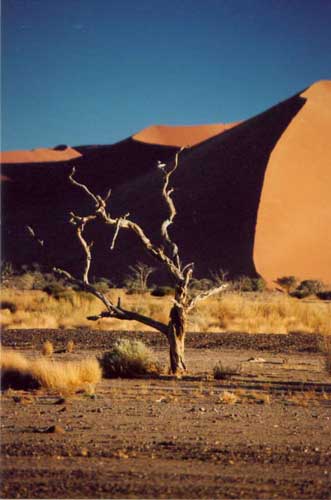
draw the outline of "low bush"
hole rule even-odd
[[[104,280],[100,280],[94,283],[93,282],[93,287],[99,292],[105,294],[109,291],[110,285],[108,280],[102,279]]]
[[[73,340],[69,340],[67,343],[66,348],[66,352],[70,353],[74,351],[75,345]]]
[[[151,291],[151,295],[157,297],[162,297],[172,295],[174,294],[174,290],[172,287],[166,286],[158,286]]]
[[[231,290],[241,292],[263,292],[266,288],[266,284],[262,277],[257,278],[253,278],[248,276],[241,276],[240,278],[236,280],[231,283]]]
[[[16,313],[17,311],[17,307],[15,303],[14,302],[3,300],[5,301],[0,301],[0,309],[6,309],[10,311],[12,313]]]
[[[111,351],[105,352],[99,360],[102,368],[104,377],[109,378],[121,377],[130,378],[141,375],[156,374],[160,373],[160,367],[157,362],[153,353],[142,341],[122,339],[116,343]]]
[[[317,297],[321,300],[327,300],[327,301],[331,300],[331,290],[327,290],[329,291],[324,291],[318,292],[316,293]]]
[[[49,295],[54,297],[57,298],[59,297],[61,293],[65,292],[66,288],[65,286],[59,283],[56,282],[54,283],[49,284],[42,289],[45,292]]]
[[[312,295],[317,294],[317,293],[322,291],[323,287],[324,286],[322,282],[318,280],[303,280],[297,288],[297,290],[305,292],[308,295]]]
[[[301,299],[308,297],[310,294],[308,290],[301,290],[297,289],[290,293],[290,295],[291,297]]]
[[[101,369],[98,361],[94,358],[89,358],[79,361],[56,362],[43,358],[39,358],[32,360],[26,358],[21,354],[14,351],[1,351],[1,385],[2,389],[29,390],[42,387],[48,389],[66,392],[70,392],[88,388],[89,389],[101,380]]]
[[[292,292],[297,288],[298,282],[297,278],[294,276],[285,276],[278,278],[276,281],[276,283],[282,287],[287,293],[291,293]]]
[[[41,351],[44,357],[45,356],[50,356],[52,355],[54,351],[54,347],[52,343],[49,341],[47,340],[43,343]]]

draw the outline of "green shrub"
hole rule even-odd
[[[297,290],[303,290],[309,294],[307,295],[312,295],[322,291],[323,287],[323,283],[321,281],[317,280],[303,280],[297,288]]]
[[[103,294],[106,294],[109,290],[109,285],[106,281],[100,280],[100,281],[93,283],[93,287],[99,292]]]
[[[316,293],[317,297],[321,300],[331,300],[331,290],[326,290],[328,291],[324,291],[318,292]]]
[[[200,279],[192,278],[191,282],[190,283],[190,289],[194,291],[200,292],[201,291],[206,291],[210,289],[215,286],[215,284],[213,280],[206,278]]]
[[[56,282],[48,285],[43,288],[43,291],[47,293],[47,294],[56,298],[58,298],[60,294],[66,290],[65,286],[61,285],[63,284],[57,283]]]
[[[290,296],[295,298],[302,299],[308,297],[310,294],[308,290],[301,290],[297,289],[290,293]]]
[[[166,286],[158,286],[152,290],[151,295],[157,297],[162,297],[170,295],[174,295],[174,290],[172,287]]]
[[[322,282],[318,280],[303,280],[299,285],[294,291],[290,293],[291,296],[297,298],[301,299],[307,297],[311,295],[316,295],[322,292],[322,290],[324,286]]]
[[[254,278],[247,276],[241,276],[239,279],[233,282],[232,283],[231,289],[235,291],[242,292],[261,292],[265,290],[266,288],[266,284],[262,277]]]
[[[290,293],[296,289],[298,282],[297,278],[294,276],[284,276],[277,279],[276,282],[279,285],[284,289],[285,289],[287,293]]]
[[[103,370],[104,377],[108,378],[123,377],[130,378],[141,375],[154,374],[160,373],[160,367],[156,361],[153,353],[143,342],[136,340],[122,339],[117,341],[112,350],[103,354],[99,361]]]
[[[12,280],[14,279],[15,275],[15,271],[13,265],[9,262],[1,262],[1,274],[0,272],[1,286],[3,288],[10,288],[11,286]]]
[[[15,313],[17,311],[17,307],[15,303],[10,301],[4,300],[5,301],[0,301],[0,309],[8,309],[11,313]]]

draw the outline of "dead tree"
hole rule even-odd
[[[169,345],[171,373],[177,374],[185,372],[186,368],[184,356],[185,335],[188,315],[198,302],[225,289],[227,285],[222,284],[194,296],[191,295],[189,287],[192,278],[194,265],[191,263],[183,266],[179,254],[178,247],[169,234],[169,227],[173,224],[176,214],[176,209],[172,196],[174,189],[168,185],[172,175],[178,167],[179,155],[183,148],[176,154],[174,163],[171,167],[159,162],[158,167],[163,176],[162,197],[167,207],[168,215],[161,225],[162,245],[154,244],[140,225],[131,220],[129,213],[121,217],[113,218],[107,206],[111,193],[110,189],[104,198],[93,193],[86,185],[79,182],[75,179],[75,167],[69,177],[71,183],[75,186],[84,191],[94,204],[94,211],[90,215],[80,216],[72,212],[70,221],[75,227],[75,231],[85,255],[85,264],[81,279],[72,276],[68,271],[54,268],[55,272],[80,288],[93,294],[104,304],[106,310],[97,316],[89,317],[90,321],[106,317],[116,318],[122,320],[134,320],[154,328],[166,336]],[[121,230],[126,230],[134,232],[147,252],[165,267],[172,278],[175,289],[173,303],[169,313],[169,320],[168,325],[133,311],[127,310],[121,303],[119,299],[116,305],[104,294],[94,288],[89,279],[89,274],[92,257],[92,244],[87,241],[84,235],[85,227],[97,219],[114,229],[111,250],[115,246],[118,235]]]

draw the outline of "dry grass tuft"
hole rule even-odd
[[[270,394],[261,392],[259,391],[250,391],[244,395],[248,400],[249,401],[253,403],[264,404],[270,404],[271,402],[271,398]]]
[[[69,340],[67,343],[66,348],[66,352],[71,353],[74,351],[75,345],[73,340]]]
[[[53,344],[49,341],[48,340],[43,343],[41,351],[43,356],[52,356],[53,352],[54,352],[54,348]]]
[[[3,389],[29,390],[41,387],[62,392],[73,392],[82,389],[89,389],[101,380],[101,369],[98,361],[94,358],[90,358],[80,361],[58,362],[40,358],[33,360],[28,360],[20,354],[10,351],[2,351],[1,360],[1,381]]]
[[[331,324],[330,305],[324,301],[301,300],[282,294],[265,292],[259,293],[241,293],[231,292],[222,295],[212,297],[201,303],[189,318],[189,330],[203,332],[220,332],[225,331],[255,333],[287,333],[296,331],[323,334],[331,334]],[[26,290],[4,289],[2,293],[2,300],[12,303],[15,307],[0,310],[1,325],[6,328],[73,328],[92,325],[85,317],[98,315],[103,309],[101,302],[90,294],[71,290],[62,293],[56,298],[38,290]],[[119,296],[128,309],[138,311],[159,321],[167,323],[172,300],[170,296],[157,297],[146,294],[137,294],[127,295],[124,289],[112,289],[106,294],[116,303]],[[93,328],[105,330],[115,329],[128,330],[151,330],[151,327],[130,321],[122,321],[115,318],[105,318],[94,323]]]
[[[156,374],[160,374],[160,367],[157,362],[153,353],[143,342],[135,340],[130,340],[122,339],[117,342],[111,351],[104,353],[100,361],[103,371],[104,376],[108,378],[121,377],[129,377],[129,378],[141,375]]]
[[[238,400],[238,399],[237,395],[231,392],[227,391],[223,391],[220,396],[219,398],[219,402],[221,403],[230,404],[235,404]]]
[[[15,390],[31,390],[39,388],[40,384],[31,372],[29,368],[29,361],[22,355],[14,351],[3,351],[1,348],[1,389],[4,390],[11,388]]]

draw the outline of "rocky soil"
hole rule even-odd
[[[69,396],[41,391],[31,393],[9,390],[2,394],[2,469],[1,498],[326,498],[331,498],[331,379],[325,370],[323,355],[319,351],[319,339],[312,335],[286,335],[190,334],[187,343],[187,362],[190,372],[180,380],[171,377],[103,380],[97,387],[95,393],[82,393]],[[3,331],[2,343],[33,356],[47,337],[60,352],[69,338],[74,340],[77,349],[71,354],[57,353],[55,359],[78,359],[87,355],[98,355],[120,336],[130,335],[121,332],[54,331]],[[167,362],[166,346],[160,335],[144,334],[144,339],[156,350],[160,361]],[[214,380],[211,369],[219,361],[236,373],[226,379]]]

